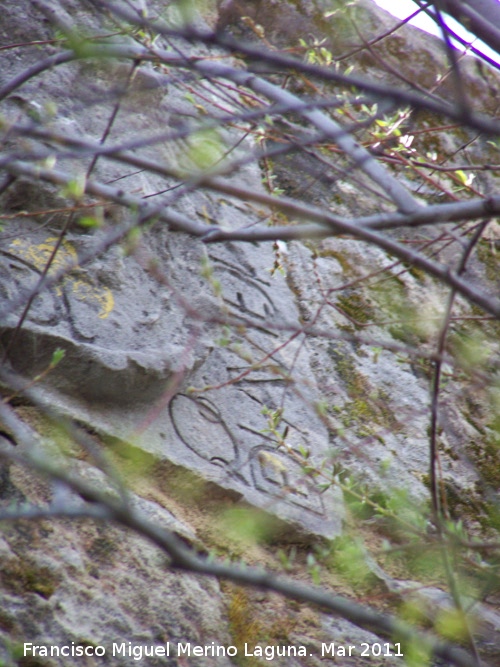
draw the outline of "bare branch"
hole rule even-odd
[[[310,603],[348,620],[357,626],[389,638],[397,637],[401,641],[418,641],[434,656],[442,658],[459,667],[477,667],[477,661],[463,650],[436,639],[430,635],[418,632],[395,618],[375,611],[339,596],[334,596],[316,587],[304,585],[260,569],[225,564],[199,557],[171,532],[163,529],[152,523],[132,506],[123,504],[118,500],[98,490],[83,479],[70,475],[40,456],[36,441],[28,435],[25,426],[8,406],[0,403],[0,418],[27,452],[19,455],[16,450],[0,445],[0,456],[36,470],[52,479],[63,483],[86,500],[96,504],[103,512],[103,517],[111,519],[118,524],[133,531],[152,542],[170,557],[170,566],[174,569],[227,579],[239,584],[273,591],[300,602]],[[62,516],[64,510],[58,510],[57,515]],[[32,518],[37,518],[35,511]]]
[[[165,210],[164,206],[155,207],[118,189],[88,180],[85,185],[85,192],[139,210],[142,221],[157,218],[168,223],[173,230],[180,231],[203,238],[206,243],[211,243],[232,240],[250,241],[273,240],[286,240],[306,238],[324,238],[338,234],[347,234],[371,243],[387,251],[396,257],[420,268],[452,287],[468,299],[496,317],[500,317],[500,300],[490,296],[478,290],[468,281],[461,278],[448,268],[420,254],[365,226],[361,227],[341,219],[329,219],[329,228],[318,225],[303,225],[280,227],[255,227],[233,231],[225,231],[191,221],[185,216],[170,209]],[[73,178],[60,171],[44,169],[18,161],[12,162],[6,159],[0,162],[8,172],[15,175],[41,179],[61,185],[67,185]],[[91,260],[98,255],[94,252],[63,271],[41,282],[38,286],[5,307],[0,313],[1,318],[16,310],[28,295],[37,294],[55,284],[70,270]],[[113,231],[100,248],[98,254],[103,252],[123,237],[135,225],[131,224]],[[481,201],[483,217],[488,214],[500,204],[497,198]],[[466,203],[460,205],[464,211],[468,208]],[[477,210],[477,203],[473,210]],[[416,214],[417,221],[420,214]]]
[[[452,16],[466,28],[498,53],[500,53],[500,9],[499,3],[495,0],[474,0],[474,4],[463,0],[441,0],[444,10]]]
[[[319,39],[297,51],[328,65],[314,65],[278,51],[265,38],[256,46],[191,24],[180,30],[148,19],[129,3],[107,0],[86,2],[119,26],[112,40],[80,37],[46,0],[32,2],[68,38],[56,47],[74,46],[23,70],[0,88],[0,101],[33,79],[62,64],[65,81],[80,70],[71,61],[98,63],[97,123],[87,123],[88,98],[78,89],[76,107],[71,123],[51,107],[34,118],[20,96],[13,97],[0,127],[6,141],[0,153],[1,195],[7,207],[3,269],[15,283],[0,306],[5,356],[0,383],[13,391],[0,404],[0,421],[9,435],[0,439],[0,458],[25,466],[72,494],[67,506],[56,497],[48,507],[25,505],[0,510],[0,521],[64,517],[111,521],[151,541],[168,556],[172,569],[223,578],[318,606],[391,640],[416,642],[447,664],[479,667],[479,658],[384,613],[269,572],[210,560],[140,514],[125,481],[107,459],[107,448],[96,444],[78,423],[58,416],[40,388],[56,364],[26,380],[5,369],[10,355],[18,363],[21,331],[33,299],[48,289],[62,324],[73,303],[69,279],[62,306],[55,286],[68,274],[91,263],[141,226],[153,230],[130,260],[137,272],[155,283],[151,298],[167,293],[187,332],[176,372],[144,418],[141,404],[130,414],[138,435],[165,415],[178,431],[168,405],[188,383],[197,400],[202,392],[233,391],[236,382],[262,381],[254,371],[274,372],[283,392],[274,402],[279,416],[292,392],[331,429],[330,444],[349,445],[339,464],[328,455],[310,466],[315,450],[293,451],[286,441],[289,432],[269,423],[269,430],[251,432],[287,452],[310,484],[322,491],[330,486],[367,506],[377,520],[393,520],[418,542],[423,555],[440,547],[456,612],[464,617],[464,637],[476,651],[450,557],[454,556],[472,577],[484,575],[482,563],[467,564],[467,545],[476,543],[446,511],[445,481],[438,487],[438,416],[445,403],[442,377],[456,390],[464,377],[472,384],[492,386],[491,368],[498,369],[495,322],[480,326],[476,305],[499,320],[500,304],[487,261],[498,243],[494,227],[478,249],[478,262],[466,264],[489,219],[500,215],[495,141],[484,142],[486,134],[500,135],[500,122],[472,112],[474,98],[467,99],[451,40],[447,43],[456,93],[446,100],[405,78],[402,89],[340,72],[329,64],[336,60]],[[372,432],[353,432],[351,415],[340,414],[354,394],[347,382],[338,403],[333,378],[338,351],[353,347],[370,370],[377,362],[382,348],[387,350],[372,377],[384,374],[382,363],[404,363],[395,384],[406,382],[412,369],[418,377],[418,419],[429,416],[429,477],[437,532],[428,539],[425,524],[432,515],[427,506],[406,522],[383,502],[369,497],[373,489],[345,483],[343,464],[353,455],[369,456],[357,443],[372,444],[379,433],[401,437],[384,413]],[[288,270],[292,321],[278,307],[252,311],[243,292],[227,296],[225,272],[233,252],[238,261],[251,253],[240,245],[223,252],[203,244],[340,237],[337,241],[306,247],[293,243],[287,261],[283,244],[274,243],[270,273]],[[9,405],[13,398],[27,401],[79,446],[106,477],[105,489],[73,474],[72,459],[53,461],[30,428]],[[241,357],[220,378],[185,359],[221,328],[222,337],[209,340]],[[214,292],[205,310],[205,296],[192,300],[175,262],[193,272],[200,253],[214,261],[202,275]],[[448,334],[453,327],[457,337],[488,333],[492,363],[473,366]],[[74,244],[73,261],[57,262],[66,232],[81,209],[98,205],[106,210],[84,220],[85,237]],[[213,168],[182,169],[183,159],[195,161],[205,131],[217,137]],[[141,123],[114,124],[118,113],[134,113],[145,85],[160,105],[153,115],[140,111]],[[111,74],[100,62],[118,63],[120,84],[101,95],[101,69],[107,86]],[[39,219],[60,238],[38,253]],[[28,260],[17,248],[18,217],[36,258]],[[18,211],[26,180],[36,192],[34,211]],[[107,203],[129,209],[119,223],[106,223]],[[476,438],[497,438],[496,422],[483,418]],[[300,381],[298,358],[310,343],[315,355]],[[456,123],[426,121],[420,125],[417,109],[452,118]],[[429,376],[429,360],[435,372],[429,410],[421,372]],[[468,2],[440,0],[440,12],[465,9]],[[494,7],[486,0],[469,9],[484,19]],[[67,366],[53,375],[53,387],[65,388]],[[360,380],[367,402],[378,407],[379,396]],[[109,268],[102,263],[92,281],[106,283]],[[62,78],[52,74],[43,93],[49,96]],[[168,227],[166,246],[148,245]],[[458,295],[465,298],[455,319],[451,310]],[[442,284],[450,289],[449,305],[441,304]],[[499,544],[484,533],[485,552]],[[420,298],[432,292],[428,309],[420,309]],[[290,154],[293,174],[277,155]],[[165,256],[171,249],[174,265],[163,270]],[[444,17],[437,9],[433,14],[448,35]],[[167,163],[162,143],[176,155]],[[53,200],[71,193],[68,206]],[[238,215],[225,217],[229,200]],[[228,197],[207,197],[201,190],[209,190]],[[100,142],[87,139],[99,127]],[[482,133],[473,137],[462,129],[475,128]],[[239,181],[237,169],[252,165]],[[443,325],[439,327],[439,307],[445,308]],[[366,49],[377,40],[367,33]],[[401,402],[403,415],[415,410]],[[363,267],[362,253],[374,263]],[[251,264],[264,268],[263,256]],[[47,98],[36,94],[33,105]],[[85,83],[91,67],[82,69]],[[238,63],[226,57],[238,53]],[[254,135],[254,146],[244,145]]]
[[[224,48],[231,52],[246,55],[251,61],[264,62],[271,66],[304,73],[321,81],[330,81],[359,89],[372,94],[375,100],[381,99],[417,109],[426,109],[434,113],[447,116],[467,126],[488,134],[496,135],[500,134],[500,124],[486,116],[473,113],[464,118],[461,112],[452,105],[445,102],[439,103],[425,96],[386,85],[382,85],[354,75],[344,75],[332,69],[304,62],[278,52],[266,49],[260,44],[256,46],[246,42],[236,41],[232,37],[215,32],[199,29],[191,25],[182,30],[168,28],[165,24],[150,22],[138,13],[131,11],[108,0],[101,3],[117,16],[133,24],[148,28],[159,34],[169,37],[180,37],[190,41],[197,41],[209,45],[216,45]]]

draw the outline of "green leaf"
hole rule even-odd
[[[86,178],[84,174],[80,174],[80,175],[69,181],[63,188],[63,196],[76,200],[80,200],[83,196],[85,192],[86,182]]]
[[[230,536],[231,538],[249,545],[256,544],[260,542],[264,542],[270,538],[274,532],[276,527],[275,520],[269,515],[256,509],[250,508],[231,508],[222,513],[222,525],[224,532]]]
[[[50,365],[51,367],[55,367],[64,358],[65,354],[65,350],[61,348],[57,348],[53,353]]]
[[[97,228],[101,227],[101,221],[93,216],[83,216],[78,219],[78,225],[85,228],[90,229]]]
[[[305,446],[301,445],[299,445],[298,448],[299,452],[302,456],[305,459],[309,458],[310,454],[310,452]]]
[[[222,159],[225,152],[225,148],[218,134],[215,130],[201,130],[193,134],[189,139],[189,148],[186,156],[189,162],[199,169],[205,171],[215,166]]]

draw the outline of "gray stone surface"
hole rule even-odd
[[[36,299],[9,355],[15,369],[31,378],[46,369],[56,348],[65,350],[65,359],[47,376],[47,395],[61,408],[106,435],[139,442],[139,446],[158,457],[199,472],[203,477],[237,492],[245,502],[270,510],[303,530],[327,537],[339,535],[343,513],[341,494],[336,488],[321,493],[301,470],[299,447],[312,451],[311,461],[319,466],[329,452],[328,432],[313,408],[318,394],[310,364],[308,345],[272,331],[272,322],[299,324],[294,295],[280,274],[269,275],[275,259],[270,245],[228,244],[206,248],[201,241],[169,231],[159,223],[143,234],[136,251],[128,255],[118,247],[68,275],[61,283]],[[117,100],[104,92],[119,84],[126,73],[112,65],[83,62],[60,66],[22,87],[15,95],[42,108],[49,103],[57,103],[57,115],[49,123],[53,131],[66,131],[98,141]],[[151,66],[141,67],[129,94],[124,98],[107,142],[127,142],[171,128],[196,120],[201,114],[186,100],[183,85],[173,83],[150,90]],[[55,244],[64,213],[40,218],[27,216],[7,222],[2,233],[1,280],[4,299],[13,302],[23,289],[35,284]],[[208,217],[224,227],[241,226],[253,214],[250,207],[200,190],[176,200],[175,193],[156,197],[195,219]],[[70,207],[60,192],[41,184],[28,186],[22,180],[8,190],[3,201],[7,211]],[[99,159],[94,172],[96,178],[108,183],[124,177],[127,190],[147,196],[169,188],[165,178],[146,172],[128,174],[123,166]],[[87,233],[73,224],[54,263],[54,271],[99,246],[103,232]],[[224,333],[214,320],[229,316],[243,321],[247,317],[262,328],[234,337],[227,349],[216,342]],[[265,433],[268,423],[261,410],[284,409],[281,431],[288,427],[287,448],[279,449],[275,437]],[[141,155],[159,160],[175,157],[183,164],[190,145],[180,144],[142,148]],[[232,178],[237,184],[264,191],[258,169],[249,165]],[[10,314],[3,336],[5,346],[22,310]],[[221,295],[217,295],[210,280],[200,274],[207,263],[213,268],[213,280],[220,281]],[[219,140],[227,147],[242,140],[240,133],[226,131]],[[82,173],[89,161],[69,159],[64,167]],[[222,389],[190,394],[189,388],[222,385]],[[153,256],[162,274],[160,282],[148,265]],[[236,150],[235,158],[252,148],[248,139]],[[130,215],[110,209],[105,216]],[[176,387],[173,399],[170,382]]]
[[[88,665],[110,664],[130,667],[137,664],[137,654],[129,654],[128,647],[164,647],[171,641],[171,655],[160,662],[143,657],[142,664],[176,665],[177,642],[206,645],[216,638],[223,645],[231,642],[224,625],[225,605],[217,582],[169,571],[164,557],[157,549],[134,534],[113,526],[89,521],[42,521],[3,526],[0,539],[2,620],[0,658],[9,664],[11,650],[23,656],[23,642],[46,647],[98,646],[105,649],[104,657],[36,657],[37,664],[50,665],[75,664],[84,659]],[[139,501],[140,509],[161,526],[187,533],[159,504]],[[12,468],[11,476],[16,488],[26,491],[31,502],[41,501],[41,497],[35,490],[36,484],[21,471]],[[86,466],[80,466],[80,475],[95,482],[95,471]],[[123,644],[127,651],[113,654],[113,644]],[[199,665],[214,664],[210,658],[197,658]],[[230,666],[230,659],[219,657],[218,664]],[[28,651],[24,660],[33,659]]]
[[[118,450],[128,445],[151,456],[156,465],[190,472],[193,497],[204,484],[239,507],[253,506],[279,518],[282,542],[338,537],[345,515],[342,493],[335,484],[326,490],[304,468],[304,452],[311,452],[306,464],[325,473],[318,481],[330,481],[337,467],[389,495],[395,489],[406,489],[412,505],[427,501],[429,379],[415,361],[379,347],[379,341],[410,343],[425,350],[436,330],[411,333],[376,325],[364,331],[347,315],[339,286],[392,263],[382,251],[340,238],[314,245],[295,242],[279,248],[287,276],[271,272],[277,255],[270,244],[232,243],[208,246],[159,222],[100,256],[96,253],[109,226],[133,219],[132,213],[104,202],[97,212],[105,227],[91,232],[73,222],[58,254],[55,271],[88,252],[97,257],[36,298],[11,347],[21,307],[3,322],[0,341],[15,369],[30,379],[45,372],[57,347],[64,349],[65,359],[39,383],[40,396]],[[145,644],[178,641],[231,643],[226,602],[217,583],[169,572],[156,550],[117,528],[65,522],[10,527],[0,540],[2,562],[0,628],[12,637],[43,643],[92,642],[107,645],[114,636]],[[221,100],[218,88],[203,82],[203,105],[192,105],[186,85],[202,85],[142,63],[126,96],[121,94],[130,67],[85,61],[60,66],[28,81],[3,103],[1,112],[9,122],[38,117],[52,130],[100,141],[119,94],[120,108],[107,143],[136,140],[141,135],[193,127],[204,118],[202,106],[229,114],[237,103],[236,97]],[[0,235],[0,301],[7,305],[36,284],[74,202],[59,188],[19,178],[0,198],[5,218]],[[122,184],[124,190],[153,200],[198,220],[232,228],[259,221],[266,213],[238,200],[201,190],[178,193],[173,180],[100,159],[93,172],[98,181]],[[481,480],[467,459],[467,445],[481,433],[465,415],[460,389],[445,388],[441,440],[443,477],[466,496]],[[277,161],[278,184],[290,194],[329,206],[341,213],[372,212],[374,201],[343,180],[308,183],[301,169],[318,176],[317,166]],[[422,321],[439,314],[443,294],[436,285],[397,268],[389,269],[400,287],[379,303],[371,302],[369,293],[346,291],[348,297],[361,295],[358,317],[380,311],[384,318],[403,293]],[[307,28],[318,30],[317,14],[325,8],[321,2],[294,2],[284,21],[281,2],[268,2],[265,33],[283,45]],[[2,41],[50,40],[52,31],[31,3],[22,0],[0,19]],[[201,525],[139,490],[134,500],[146,515],[193,543]],[[418,51],[422,86],[444,60],[435,53],[435,40],[404,30],[384,57],[401,60],[401,48]],[[48,502],[52,492],[14,469],[1,478],[3,500]],[[181,139],[136,149],[141,156],[190,169],[197,154],[188,140]],[[76,0],[61,0],[56,3],[60,19],[88,30],[112,29]],[[376,636],[353,629],[351,623],[321,619],[321,630],[330,641],[374,643]],[[244,158],[255,145],[236,128],[209,137],[214,151],[235,147],[232,156]],[[3,84],[40,59],[36,46],[3,58],[0,77]],[[261,169],[251,163],[227,178],[234,184],[264,192]],[[312,321],[326,336],[304,340],[282,329]],[[58,166],[70,173],[83,174],[90,163],[88,156],[70,154]],[[88,462],[77,462],[78,473],[100,486],[105,484],[102,474]],[[318,655],[317,631],[292,635]],[[362,2],[367,33],[380,23]],[[477,83],[486,109],[491,109],[493,91]],[[498,616],[485,606],[478,615],[493,627]],[[268,414],[282,411],[276,432],[271,431]],[[365,345],[350,340],[355,333],[371,338]],[[221,323],[226,317],[240,324],[228,331]],[[237,20],[222,11],[219,26]],[[375,76],[371,60],[357,64]],[[321,664],[317,659],[276,664]],[[394,585],[390,591],[405,597],[407,590]],[[253,8],[241,1],[239,13]],[[129,657],[119,664],[137,664]],[[402,664],[393,658],[383,664]],[[19,150],[32,149],[28,141]]]

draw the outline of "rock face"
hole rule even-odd
[[[38,298],[10,353],[14,369],[33,377],[48,366],[56,347],[65,350],[65,360],[48,376],[47,396],[63,410],[104,434],[128,441],[140,433],[140,447],[160,458],[199,472],[203,477],[232,490],[249,503],[265,508],[313,533],[329,537],[339,534],[343,512],[340,494],[333,490],[320,494],[303,477],[299,464],[266,433],[268,421],[262,410],[284,409],[288,447],[310,449],[318,464],[328,455],[328,432],[313,410],[316,393],[307,345],[265,329],[268,320],[299,324],[295,299],[282,276],[269,274],[275,260],[271,246],[213,246],[208,252],[202,242],[170,232],[158,225],[143,235],[138,252],[126,257],[117,248],[70,274],[64,281]],[[54,132],[70,131],[98,142],[116,101],[101,94],[109,87],[120,84],[126,72],[93,64],[72,64],[50,72],[41,80],[18,91],[25,104],[45,106],[56,101],[59,112],[49,125]],[[148,135],[196,121],[196,112],[182,87],[156,81],[154,70],[139,69],[129,94],[120,100],[121,107],[107,141],[131,143],[147,129]],[[14,303],[23,289],[35,283],[57,240],[57,229],[62,220],[61,214],[43,224],[31,217],[6,225],[2,273],[5,301]],[[200,192],[183,198],[179,208],[195,218],[205,215],[224,227],[243,225],[248,211],[232,202]],[[108,184],[126,176],[127,189],[147,197],[169,188],[164,178],[150,174],[125,175],[121,166],[98,161],[93,175]],[[245,317],[264,324],[261,329],[221,350],[215,339],[221,337],[220,327],[203,323],[221,312],[243,322]],[[53,272],[100,245],[100,233],[84,233],[73,224],[53,265]],[[11,187],[6,197],[7,210],[39,210],[48,205],[46,187],[31,188],[28,201],[24,182]],[[264,192],[258,170],[250,166],[234,181]],[[311,381],[299,394],[286,384],[292,372]],[[188,388],[223,384],[214,401],[211,394],[189,395]],[[10,313],[4,336],[6,346],[20,316],[18,311]],[[162,145],[140,152],[142,156],[165,161]],[[220,284],[220,295],[214,294],[214,285],[200,274],[206,265]],[[154,255],[163,275],[160,283],[148,265]],[[190,147],[179,145],[177,159],[188,160]],[[241,137],[229,134],[224,138],[213,137],[213,142],[237,142]],[[175,198],[164,196],[165,206],[176,206]],[[239,147],[241,157],[251,148],[248,142]],[[90,109],[82,102],[89,94],[94,98]],[[247,368],[249,356],[258,368]],[[58,194],[53,193],[53,205],[57,208]],[[82,169],[74,159],[70,165]]]
[[[146,463],[152,482],[134,487],[135,501],[158,522],[193,543],[208,536],[202,506],[217,498],[237,509],[253,506],[274,519],[275,538],[284,543],[340,537],[346,508],[340,487],[330,483],[338,468],[378,488],[404,488],[412,505],[427,501],[429,387],[427,374],[410,358],[377,346],[377,341],[425,344],[436,331],[410,332],[377,324],[376,310],[396,316],[403,301],[416,311],[424,300],[431,316],[438,313],[445,292],[415,272],[403,273],[383,251],[344,239],[284,245],[231,243],[210,245],[153,219],[119,245],[104,246],[111,226],[135,222],[134,211],[101,200],[88,210],[75,193],[91,162],[82,144],[58,157],[58,168],[75,177],[65,188],[22,176],[1,190],[0,206],[4,216],[0,239],[1,344],[13,369],[28,379],[38,378],[39,399],[75,420],[118,457]],[[88,664],[137,664],[133,654],[111,659],[112,642],[160,646],[170,643],[242,645],[234,621],[236,603],[229,604],[218,583],[169,572],[155,548],[117,528],[67,520],[9,526],[1,535],[0,637],[6,642],[0,660],[16,653],[20,643],[106,646],[106,658]],[[18,86],[2,103],[3,127],[19,121],[90,142],[127,146],[138,157],[191,172],[229,151],[243,166],[225,179],[232,185],[264,194],[263,172],[248,156],[257,146],[248,135],[249,127],[196,130],[206,114],[232,114],[239,106],[237,94],[224,97],[213,81],[196,81],[152,64],[122,65],[107,61],[81,60],[56,66]],[[178,184],[177,179],[100,157],[92,167],[90,177],[198,221],[232,229],[256,222],[269,214],[236,198]],[[283,2],[222,2],[217,18],[219,28],[248,31],[243,15],[264,26],[267,39],[286,47],[307,30],[325,30],[322,2],[289,2],[282,22]],[[314,160],[298,168],[296,162],[275,158],[276,183],[291,195],[347,210],[373,211],[374,200],[355,191],[348,179],[321,180],[302,174],[316,174]],[[443,425],[443,475],[462,493],[480,482],[479,476],[462,456],[470,439],[480,444],[480,424],[467,419],[457,390],[449,388]],[[0,19],[1,43],[45,42],[54,38],[53,27],[35,3],[21,1]],[[319,664],[319,637],[374,644],[375,637],[324,619],[313,629],[306,629],[300,612],[290,612],[296,627],[287,642],[313,646],[306,660],[276,658],[276,664]],[[71,25],[88,34],[105,34],[117,28],[108,18],[74,0],[51,3],[62,26]],[[13,466],[2,477],[1,501],[48,502],[54,490]],[[436,41],[407,28],[392,40],[384,57],[400,62],[401,47],[415,51],[422,59],[421,71],[430,76],[429,60],[438,72],[444,61],[434,53]],[[2,87],[40,60],[39,46],[32,44],[3,55]],[[35,297],[21,329],[17,328],[28,291],[37,284],[66,224],[68,228],[47,276],[72,266],[65,277]],[[378,301],[348,286],[367,273],[387,269]],[[101,485],[106,483],[87,455],[75,456],[79,474]],[[361,3],[367,36],[387,17],[367,3]],[[55,438],[51,427],[39,427],[35,411],[21,405],[20,414],[47,439]],[[470,75],[490,111],[494,102],[491,85],[474,76]],[[7,138],[23,158],[41,146],[28,138],[15,144],[7,129]],[[308,339],[295,331],[308,322],[332,335]],[[359,55],[357,65],[385,80],[375,60]],[[354,339],[368,319],[374,321],[367,344]],[[23,665],[64,664],[60,658],[18,662]],[[339,50],[347,51],[354,35],[344,32]],[[201,54],[194,46],[182,45],[186,57]],[[65,357],[51,369],[55,350],[62,349]],[[49,137],[39,163],[51,157]],[[164,9],[161,2],[147,7],[151,14]],[[143,146],[138,138],[163,136]],[[206,655],[191,664],[214,664]],[[228,657],[218,657],[217,665],[234,664]],[[221,56],[217,50],[203,49],[203,55]],[[184,664],[173,657],[159,664]],[[87,228],[89,215],[100,224]],[[47,46],[43,57],[50,56],[56,47]],[[215,8],[201,20],[214,20]],[[403,664],[394,655],[386,664]],[[272,614],[274,602],[262,605]]]
[[[9,650],[18,654],[19,664],[72,664],[81,659],[70,654],[50,657],[50,646],[71,648],[75,645],[92,648],[87,664],[137,664],[137,649],[131,654],[129,647],[155,647],[176,646],[178,642],[199,645],[209,644],[215,636],[223,643],[230,643],[230,637],[224,629],[225,610],[217,583],[169,572],[161,555],[143,540],[114,527],[81,522],[78,528],[70,522],[43,522],[27,523],[22,531],[12,526],[5,529],[0,540],[2,596],[2,660],[9,664]],[[167,512],[156,504],[143,502],[141,508],[161,526],[182,529]],[[31,500],[40,499],[33,491],[33,480],[22,480],[18,471],[12,474],[13,482],[20,488],[31,487]],[[24,647],[25,642],[38,647],[48,647],[48,657],[30,647]],[[199,665],[212,664],[209,658],[199,658]],[[231,661],[220,657],[220,664],[231,665]],[[173,655],[171,659],[161,664],[174,664]],[[99,658],[101,647],[106,652]]]

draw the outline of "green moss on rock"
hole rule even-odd
[[[389,406],[389,396],[383,390],[373,387],[367,379],[356,367],[354,360],[346,354],[342,354],[332,345],[329,349],[337,371],[351,400],[344,405],[341,417],[345,427],[357,426],[361,437],[368,435],[373,435],[375,426],[382,426],[393,431],[401,431],[401,426]]]
[[[375,311],[372,305],[358,292],[351,293],[346,293],[338,297],[337,302],[338,307],[347,315],[356,328],[361,328],[361,326],[372,321],[375,315]]]
[[[2,565],[0,572],[0,577],[3,587],[15,594],[35,593],[46,599],[50,598],[56,590],[59,583],[59,579],[53,571],[47,567],[38,565],[27,558],[23,560],[19,559]]]

